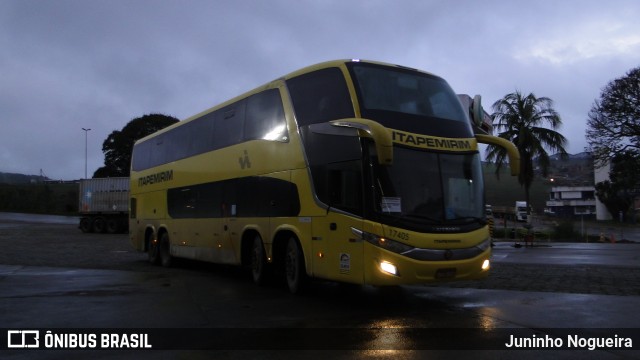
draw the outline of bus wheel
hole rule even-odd
[[[91,219],[87,217],[83,217],[80,221],[80,230],[84,233],[89,233],[93,232],[93,225]]]
[[[295,238],[291,237],[288,241],[285,256],[285,276],[288,287],[291,293],[299,293],[303,288],[306,281],[306,273],[303,254],[299,244]]]
[[[150,237],[148,244],[148,259],[150,263],[154,265],[158,265],[160,264],[159,245],[159,241]]]
[[[262,240],[260,236],[257,233],[253,240],[251,251],[251,256],[250,261],[252,276],[254,283],[261,285],[265,283],[268,276],[268,265]]]
[[[172,263],[172,257],[170,253],[170,245],[168,233],[164,232],[161,237],[159,243],[159,250],[160,262],[163,267],[170,267]]]

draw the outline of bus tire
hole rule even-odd
[[[268,268],[269,266],[267,262],[264,246],[261,237],[257,233],[253,239],[250,256],[250,263],[252,276],[254,283],[260,285],[264,285],[268,277]]]
[[[80,220],[80,224],[79,226],[80,230],[84,233],[89,233],[93,232],[93,226],[91,218],[85,217],[84,217]]]
[[[290,237],[287,243],[285,253],[285,261],[284,266],[286,282],[290,292],[295,294],[302,291],[307,280],[304,257],[303,253],[298,242],[294,237]]]
[[[151,264],[155,265],[159,265],[160,263],[159,246],[159,242],[150,235],[148,241],[147,251],[148,253],[148,259]]]
[[[170,243],[168,233],[163,232],[160,238],[159,245],[159,250],[160,264],[164,267],[171,267],[173,261],[173,257],[170,253]]]
[[[106,232],[107,228],[106,221],[103,217],[96,217],[93,222],[93,227],[95,232],[98,233],[102,233]]]

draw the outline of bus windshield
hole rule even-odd
[[[394,147],[394,164],[390,166],[380,166],[372,158],[374,196],[375,196],[374,208],[378,214],[407,228],[418,230],[424,230],[435,225],[466,225],[475,223],[483,226],[484,218],[484,189],[479,156],[477,153],[457,154],[436,153],[401,147]]]
[[[407,69],[353,62],[349,66],[355,83],[360,105],[361,117],[374,120],[389,128],[400,129],[417,133],[425,133],[423,129],[428,128],[430,135],[448,137],[473,137],[473,133],[469,122],[456,95],[445,80],[433,75]]]

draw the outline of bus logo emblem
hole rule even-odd
[[[340,273],[345,274],[346,274],[350,272],[350,254],[345,253],[341,253],[340,256]]]
[[[246,150],[244,150],[244,156],[239,158],[239,162],[241,169],[250,168],[251,168],[251,163],[248,155],[248,151]]]

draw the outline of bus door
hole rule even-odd
[[[220,209],[221,213],[221,218],[218,224],[219,234],[216,246],[218,251],[220,262],[225,263],[236,264],[241,261],[241,257],[239,247],[239,241],[241,229],[239,228],[240,224],[238,220],[237,181],[226,181],[221,188],[222,192],[220,195],[221,199]]]
[[[221,221],[218,222],[219,231],[216,234],[216,244],[219,261],[223,263],[233,264],[238,262],[240,258],[240,254],[236,254],[234,243],[239,237],[238,220],[236,216],[236,204],[222,203],[221,206],[221,210],[223,215]]]
[[[362,231],[364,207],[363,200],[363,158],[361,141],[357,129],[333,126],[328,123],[317,123],[302,129],[315,194],[317,198],[326,208],[326,216],[313,217],[314,275],[347,282],[363,283],[363,241],[355,232]]]
[[[314,218],[312,229],[314,233],[313,238],[315,259],[317,259],[319,276],[323,276],[341,281],[356,283],[362,283],[364,278],[363,271],[363,260],[364,246],[362,237],[357,234],[362,231],[364,221],[362,217],[363,203],[362,162],[359,159],[355,160],[341,161],[325,164],[319,169],[311,169],[314,174],[314,183],[318,197],[329,206],[325,216]],[[317,254],[323,253],[322,258]]]

